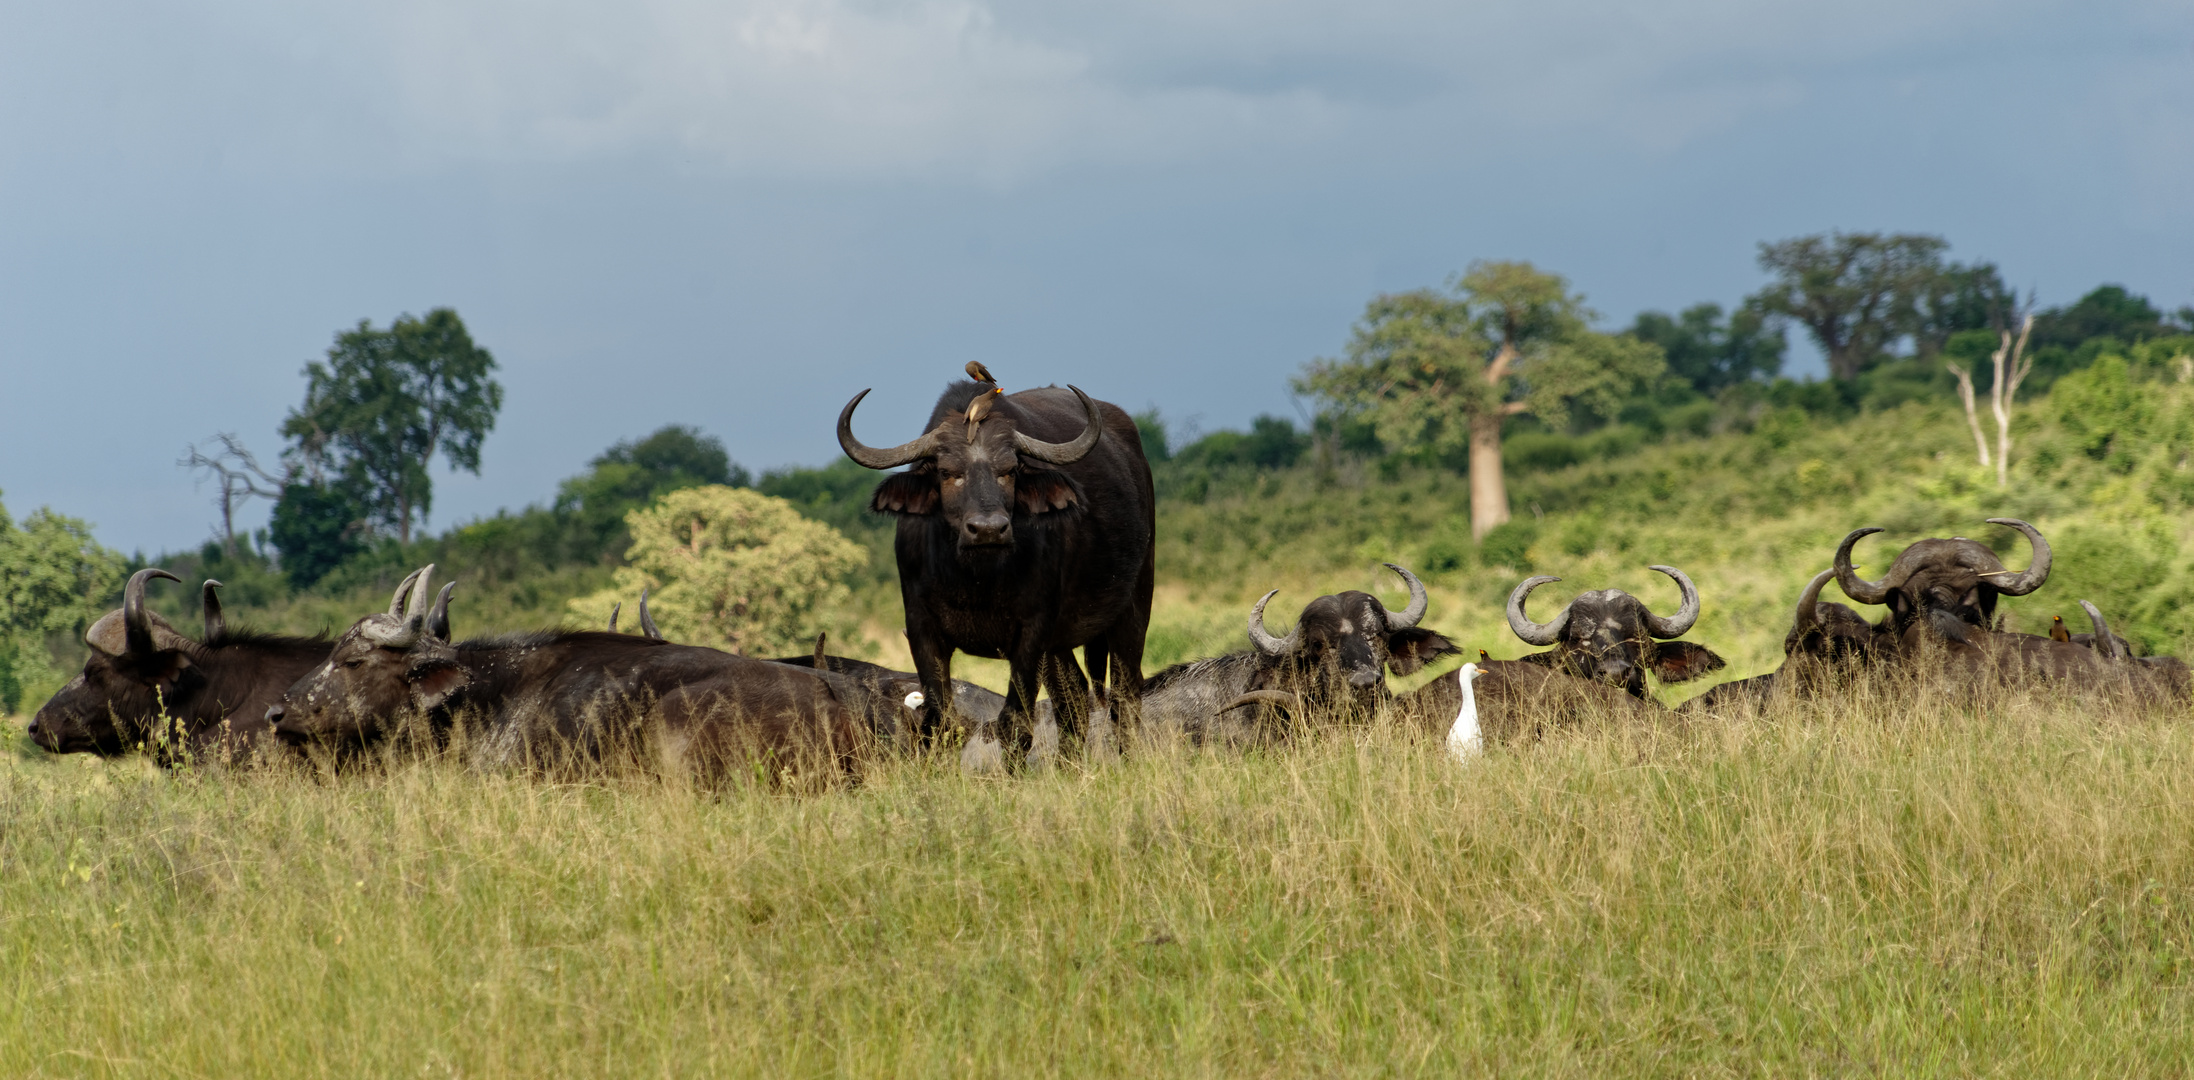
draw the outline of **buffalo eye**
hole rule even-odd
[[[360,667],[364,662],[363,657],[354,657],[344,661],[342,666],[348,669],[354,669]]]

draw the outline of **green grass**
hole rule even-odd
[[[1776,724],[1704,724],[1676,733],[1570,732],[1457,769],[1422,735],[1373,727],[1243,757],[1152,752],[1108,768],[995,782],[964,778],[947,761],[887,764],[857,788],[803,800],[741,789],[712,799],[647,781],[552,784],[423,761],[332,783],[292,774],[198,776],[17,751],[0,766],[0,1074],[29,1076],[1428,1075],[2184,1075],[2194,1061],[2194,729],[2135,718],[2097,721],[2041,701],[1981,713],[1798,714]]]

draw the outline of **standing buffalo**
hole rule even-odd
[[[148,579],[180,580],[163,569],[144,569],[133,574],[125,587],[123,608],[105,614],[84,635],[92,650],[81,673],[39,709],[28,730],[33,741],[49,751],[118,754],[140,745],[153,745],[163,761],[189,757],[239,762],[251,756],[269,732],[264,713],[296,679],[327,658],[331,646],[327,639],[277,636],[227,628],[213,580],[203,586],[205,631],[203,641],[189,640],[144,606]]]
[[[1674,617],[1656,617],[1640,600],[1617,588],[1581,593],[1545,624],[1533,622],[1525,613],[1525,603],[1533,589],[1562,579],[1543,575],[1526,579],[1509,595],[1506,611],[1511,630],[1529,645],[1554,647],[1550,651],[1526,655],[1522,660],[1558,668],[1580,677],[1619,686],[1636,698],[1646,697],[1645,677],[1649,670],[1664,682],[1686,681],[1725,666],[1725,661],[1709,649],[1693,643],[1673,640],[1692,629],[1700,613],[1699,592],[1688,577],[1673,567],[1655,564],[1648,568],[1670,576],[1682,590],[1682,605]]]
[[[366,616],[340,638],[325,662],[297,681],[267,715],[284,741],[329,743],[339,748],[374,744],[390,735],[406,717],[422,717],[439,733],[465,718],[470,746],[482,763],[495,766],[596,763],[615,753],[644,750],[661,764],[711,782],[750,769],[829,777],[851,770],[871,735],[860,723],[859,691],[824,673],[638,636],[589,631],[522,634],[452,643],[447,640],[448,585],[425,611],[429,577],[421,573],[407,598],[400,590],[388,613]]]
[[[1385,674],[1409,675],[1435,659],[1459,651],[1444,635],[1418,625],[1429,606],[1424,585],[1405,568],[1388,563],[1410,589],[1410,603],[1400,612],[1389,611],[1375,595],[1357,591],[1318,597],[1305,607],[1293,629],[1284,637],[1276,637],[1265,628],[1263,613],[1276,591],[1265,594],[1250,611],[1247,627],[1253,650],[1172,666],[1147,680],[1143,704],[1145,723],[1157,731],[1179,731],[1197,739],[1233,743],[1255,741],[1268,731],[1258,705],[1284,705],[1303,717],[1307,714],[1345,711],[1367,716],[1390,699]]]
[[[1110,702],[1125,731],[1137,721],[1142,685],[1141,661],[1154,584],[1155,495],[1133,419],[1117,406],[1092,400],[1078,388],[1043,388],[1005,395],[989,381],[952,383],[937,400],[924,435],[884,450],[863,445],[852,433],[852,415],[868,390],[848,401],[837,423],[838,441],[851,460],[873,469],[912,468],[885,478],[873,494],[872,509],[898,516],[896,550],[909,643],[925,695],[921,735],[934,738],[949,711],[954,650],[1010,661],[1009,698],[994,724],[977,726],[969,750],[996,740],[1014,760],[1027,751],[1039,682],[1050,693],[1064,734],[1080,733],[1091,693],[1071,650],[1084,646],[1091,677],[1102,687],[1110,673]]]

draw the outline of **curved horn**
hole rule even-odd
[[[644,636],[656,640],[665,640],[653,619],[647,605],[648,589],[644,586],[639,599],[638,611],[641,630]]]
[[[1247,626],[1250,639],[1260,654],[1269,657],[1279,657],[1291,652],[1301,644],[1302,632],[1300,622],[1286,638],[1276,638],[1265,629],[1263,617],[1266,606],[1278,590],[1271,590],[1254,605],[1248,619]]]
[[[1889,589],[1879,582],[1870,582],[1858,576],[1851,562],[1851,553],[1857,542],[1867,535],[1885,531],[1880,527],[1866,527],[1849,532],[1840,544],[1835,557],[1834,570],[1840,587],[1850,599],[1865,604],[1881,604],[1887,599]]]
[[[1533,622],[1525,615],[1525,603],[1530,593],[1540,585],[1561,581],[1558,577],[1542,575],[1528,578],[1512,591],[1506,609],[1508,622],[1513,632],[1526,643],[1536,646],[1554,645],[1566,627],[1569,617],[1569,606],[1565,605],[1550,623],[1542,624]]]
[[[2083,599],[2078,602],[2080,607],[2086,612],[2092,625],[2095,639],[2095,651],[2114,660],[2124,660],[2129,658],[2125,643],[2110,632],[2108,625],[2103,615],[2095,605]]]
[[[1278,705],[1300,715],[1302,711],[1300,699],[1293,693],[1281,690],[1262,689],[1249,691],[1216,710],[1213,715],[1218,715],[1242,706],[1260,703]]]
[[[425,632],[435,638],[447,642],[450,636],[450,627],[448,604],[455,585],[454,580],[442,587],[426,617],[424,625]]]
[[[2033,592],[2046,582],[2050,572],[2052,560],[2052,549],[2037,528],[2023,520],[2008,518],[1989,518],[1988,523],[2011,527],[2021,532],[2029,539],[2032,550],[2030,566],[2010,581],[1993,586],[2003,595],[2020,596]]]
[[[837,434],[841,447],[848,457],[864,467],[877,470],[892,469],[935,454],[935,433],[928,433],[912,441],[881,450],[867,446],[852,435],[851,420],[856,407],[872,391],[865,389],[848,402],[838,419]]]
[[[1064,443],[1051,443],[1038,440],[1016,431],[1015,442],[1018,453],[1055,465],[1069,464],[1080,459],[1096,446],[1103,432],[1102,419],[1097,404],[1078,388],[1070,384],[1069,388],[1076,395],[1083,407],[1086,419],[1085,430],[1071,441]]]
[[[1674,639],[1689,631],[1696,623],[1700,613],[1700,598],[1694,583],[1680,570],[1671,566],[1655,564],[1647,567],[1670,577],[1679,585],[1683,599],[1679,610],[1674,616],[1666,618],[1659,617],[1644,609],[1644,621],[1651,636],[1664,640]]]
[[[155,577],[180,582],[180,578],[163,569],[147,568],[135,572],[126,583],[123,606],[126,650],[129,656],[149,656],[160,650],[154,643],[153,631],[145,607],[145,587],[148,580]]]
[[[430,563],[421,569],[413,580],[412,588],[403,610],[415,623],[423,620],[427,607],[432,588],[431,579],[436,566]]]
[[[408,593],[423,571],[416,570],[400,582],[392,596],[387,614],[399,616],[403,615]]]
[[[204,631],[203,640],[209,642],[225,633],[225,621],[217,590],[224,587],[222,582],[208,578],[202,584],[202,610]]]
[[[1392,630],[1401,630],[1414,628],[1426,613],[1429,600],[1426,588],[1411,572],[1399,565],[1391,563],[1383,563],[1386,567],[1398,574],[1408,586],[1411,596],[1408,607],[1399,613],[1389,613],[1388,628]]]
[[[1827,582],[1836,576],[1833,568],[1816,574],[1802,592],[1798,602],[1789,639],[1794,641],[1818,626],[1818,613],[1816,607],[1819,595]]]
[[[609,617],[607,625],[607,632],[613,633],[617,632],[617,624],[621,608],[621,601],[613,603],[613,609]]]

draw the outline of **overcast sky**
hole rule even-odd
[[[835,411],[859,388],[876,386],[858,428],[872,444],[912,438],[941,384],[980,358],[1011,388],[1057,381],[1212,429],[1294,409],[1285,382],[1307,359],[1338,353],[1363,303],[1376,292],[1438,284],[1476,258],[1524,258],[1567,275],[1609,322],[1757,289],[1756,242],[1836,228],[1935,232],[2053,304],[2118,281],[2170,308],[2194,302],[2194,5],[2172,2],[1622,0],[1003,2],[413,0],[155,3],[0,0],[0,497],[17,517],[43,504],[94,521],[105,544],[153,552],[203,541],[216,515],[175,460],[191,441],[229,430],[272,459],[278,425],[338,328],[447,304],[500,361],[508,398],[477,478],[435,467],[434,529],[539,500],[609,443],[679,421],[713,432],[749,468],[832,460]]]

